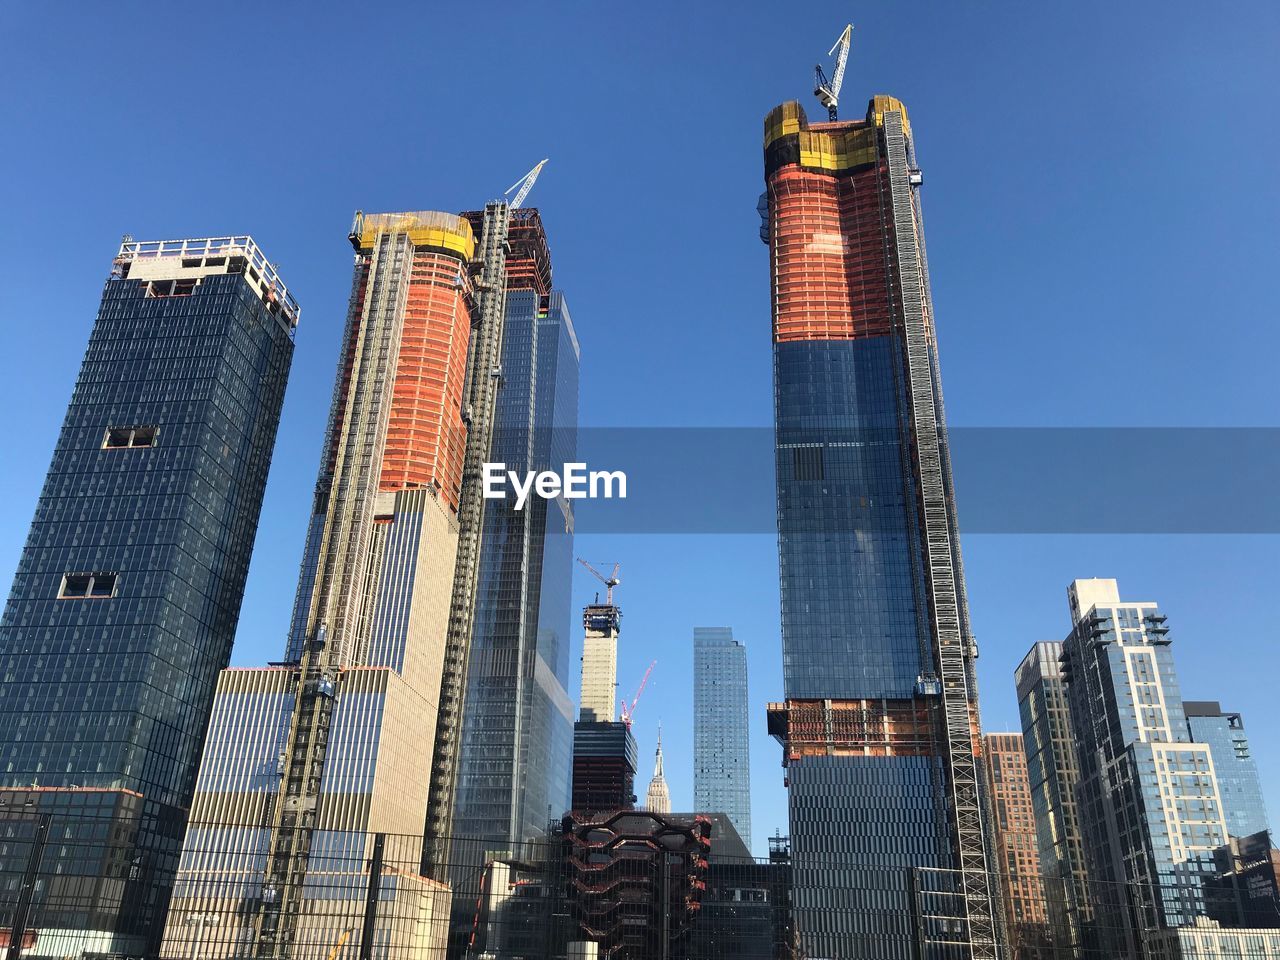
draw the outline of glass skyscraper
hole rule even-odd
[[[920,207],[920,178],[910,121],[900,101],[877,95],[859,120],[810,124],[798,102],[780,105],[765,118],[765,235],[771,258],[778,515],[785,703],[770,706],[770,730],[783,744],[788,781],[796,927],[809,956],[928,960],[933,956],[994,958],[998,951],[996,892],[989,878],[986,794],[980,769],[976,685],[953,498]],[[942,887],[921,912],[913,884]]]
[[[453,832],[477,849],[474,840],[486,840],[496,848],[544,834],[549,821],[569,810],[574,709],[569,693],[573,516],[568,500],[534,497],[517,511],[512,499],[490,499],[485,503],[484,530]],[[503,384],[498,399],[490,460],[519,472],[555,469],[575,460],[579,348],[568,308],[562,293],[521,289],[508,293],[502,356]]]
[[[1139,951],[1148,931],[1191,924],[1204,913],[1202,879],[1213,871],[1213,851],[1227,842],[1227,826],[1210,746],[1191,739],[1174,666],[1167,619],[1153,602],[1120,601],[1116,580],[1075,580],[1067,590],[1074,628],[1063,644],[1063,661],[1080,772],[1076,795],[1102,956],[1145,955]]]
[[[1259,774],[1253,758],[1241,714],[1223,711],[1218,701],[1183,701],[1190,739],[1208,744],[1212,754],[1215,772],[1230,834],[1236,837],[1246,837],[1270,829]]]
[[[38,830],[49,836],[25,924],[40,923],[28,957],[103,954],[141,955],[155,948],[193,792],[218,672],[229,660],[290,365],[298,307],[252,238],[242,237],[122,244],[111,273],[0,627],[0,827],[8,839],[0,849],[0,881],[5,887],[0,928],[25,922],[16,893]]]
[[[734,639],[730,627],[696,627],[694,633],[694,808],[697,812],[726,814],[749,849],[751,842],[751,821],[747,665],[745,647]]]
[[[1066,947],[1087,948],[1086,926],[1091,913],[1075,791],[1079,776],[1076,746],[1073,736],[1067,690],[1060,662],[1063,645],[1059,642],[1036,642],[1015,671],[1015,678],[1041,870],[1045,884],[1051,930],[1057,943]]]

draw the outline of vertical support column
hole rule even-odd
[[[25,938],[37,877],[50,830],[51,818],[49,814],[39,814],[31,851],[28,858],[10,932],[10,939],[7,960],[19,960],[22,950],[22,942]]]
[[[359,626],[368,569],[373,513],[393,391],[414,247],[406,233],[380,234],[374,244],[351,378],[327,501],[313,589],[307,615],[291,723],[285,743],[283,777],[272,816],[262,899],[255,922],[255,955],[263,960],[292,956],[292,934],[299,912],[326,755],[339,671],[360,647]]]
[[[375,836],[369,870],[369,879],[366,894],[366,900],[362,926],[359,956],[360,960],[372,960],[377,913],[383,868],[384,851],[386,835],[378,832]]]
[[[452,828],[462,719],[475,610],[475,598],[480,562],[484,510],[482,466],[490,454],[497,394],[501,384],[501,355],[506,303],[509,206],[503,201],[486,204],[478,264],[479,324],[472,332],[464,397],[470,417],[462,474],[458,515],[459,535],[443,667],[429,792],[422,873],[441,882],[447,881],[448,844]]]
[[[952,819],[972,960],[999,960],[998,915],[987,860],[987,846],[974,740],[971,650],[957,582],[954,511],[942,452],[932,355],[930,306],[920,247],[920,232],[910,178],[906,139],[901,112],[885,111],[883,118],[899,276],[911,415],[919,476],[925,543],[925,558],[938,666],[942,687],[943,718]]]

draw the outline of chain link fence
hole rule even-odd
[[[70,960],[132,957],[171,960],[243,960],[286,957],[301,960],[776,960],[964,960],[967,928],[956,875],[952,871],[869,864],[851,873],[833,861],[794,863],[784,841],[776,838],[764,860],[722,855],[700,819],[636,813],[613,821],[557,824],[539,841],[502,846],[464,837],[449,841],[449,863],[424,865],[422,837],[315,829],[290,909],[264,873],[272,832],[261,825],[191,824],[176,870],[160,880],[134,854],[129,835],[107,819],[75,820],[42,814],[0,816],[0,946],[7,960]],[[1087,889],[1052,878],[992,876],[1002,896],[1007,960],[1243,960],[1280,958],[1280,916],[1269,929],[1258,922],[1276,913],[1251,909],[1252,927],[1237,926],[1240,903],[1199,895],[1206,913],[1190,924],[1168,929],[1150,921],[1149,904],[1174,899],[1185,904],[1187,890],[1142,890],[1129,885],[1095,884]],[[797,886],[797,876],[826,878]]]

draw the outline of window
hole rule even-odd
[[[114,573],[96,572],[94,573],[69,573],[64,575],[58,599],[106,599],[115,596],[118,576]]]
[[[147,289],[146,296],[152,298],[159,298],[191,296],[194,292],[195,287],[199,284],[199,279],[182,279],[156,280],[149,283]]]
[[[132,432],[131,428],[108,428],[103,443],[103,448],[110,449],[125,448],[129,446],[131,442]]]
[[[156,445],[158,433],[158,427],[150,425],[131,427],[109,427],[104,437],[103,449],[114,449],[152,447]]]

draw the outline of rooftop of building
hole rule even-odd
[[[428,247],[455,254],[464,260],[470,260],[474,254],[476,239],[471,222],[463,216],[444,212],[422,210],[365,214],[362,210],[355,213],[349,239],[357,251],[371,250],[378,236],[389,233],[406,233],[415,247]]]
[[[113,275],[126,279],[148,281],[196,281],[207,275],[240,274],[264,303],[281,316],[292,331],[300,317],[300,307],[281,279],[274,264],[268,260],[250,235],[147,241],[139,241],[125,235],[113,263]]]

